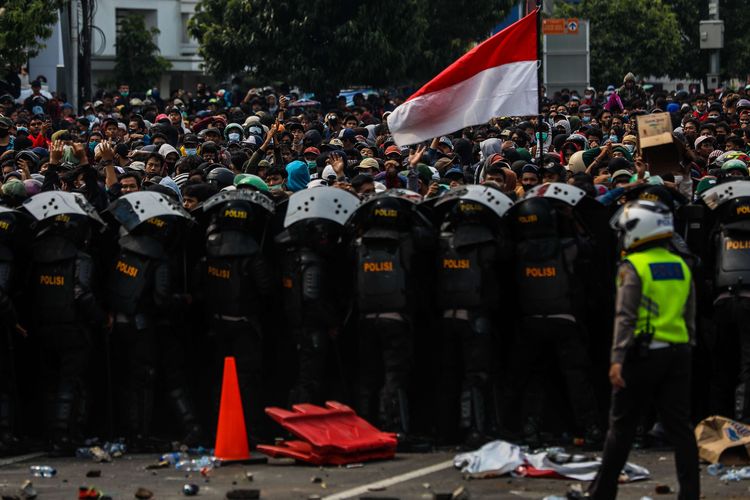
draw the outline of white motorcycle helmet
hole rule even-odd
[[[614,216],[610,222],[611,227],[619,232],[624,250],[631,250],[645,243],[672,237],[674,229],[673,215],[667,206],[660,202],[644,200],[634,200],[625,204]]]

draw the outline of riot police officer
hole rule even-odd
[[[679,498],[696,499],[700,498],[698,452],[690,416],[691,345],[695,335],[695,293],[690,268],[682,257],[668,249],[674,230],[673,217],[668,207],[660,202],[639,200],[629,202],[612,218],[612,226],[621,233],[622,246],[626,254],[619,268],[615,327],[609,375],[613,390],[608,430],[601,467],[589,490],[590,498],[611,500],[616,497],[618,479],[634,440],[641,410],[652,402],[656,405],[661,421],[674,448],[678,479],[680,486]]]
[[[276,243],[281,249],[282,293],[286,316],[297,350],[297,380],[290,396],[291,403],[322,403],[325,396],[323,386],[326,364],[331,338],[336,335],[343,322],[346,308],[344,291],[348,283],[340,259],[344,249],[342,239],[344,224],[360,203],[357,197],[341,189],[329,186],[295,192],[290,198],[282,232],[276,236]]]
[[[266,235],[268,220],[274,209],[272,200],[260,192],[245,189],[218,193],[204,202],[202,210],[208,219],[205,253],[200,265],[201,300],[209,322],[209,335],[214,345],[213,349],[217,373],[221,373],[221,363],[226,355],[235,357],[245,416],[252,432],[257,433],[262,422],[262,409],[263,337],[261,325],[261,315],[265,309],[264,305],[274,291],[272,274],[268,260],[264,255],[262,246]]]
[[[712,357],[714,368],[712,384],[712,411],[721,414],[733,414],[736,420],[750,423],[750,181],[738,180],[719,184],[703,193],[703,198],[715,221],[711,234],[712,251],[708,254],[713,267],[711,298],[714,306],[715,347]],[[733,412],[731,412],[729,401],[733,402]]]
[[[112,263],[107,282],[109,310],[114,317],[113,345],[116,365],[123,368],[118,371],[117,392],[121,397],[119,413],[127,420],[121,424],[127,434],[130,448],[147,448],[150,444],[157,369],[185,433],[181,442],[194,445],[200,436],[200,429],[192,400],[185,384],[184,356],[180,342],[175,340],[174,320],[183,313],[192,300],[191,296],[176,288],[177,279],[170,263],[171,253],[180,242],[181,227],[190,217],[176,201],[158,192],[148,191],[130,193],[113,202],[107,210],[120,224],[117,255]]]
[[[45,409],[53,453],[70,454],[75,448],[75,440],[86,417],[88,398],[85,375],[90,359],[92,344],[91,331],[107,323],[107,317],[93,294],[94,265],[88,249],[94,226],[102,227],[103,222],[94,209],[81,194],[55,191],[41,193],[27,200],[23,206],[36,220],[31,253],[30,292],[31,302],[43,308],[44,314],[32,314],[31,333],[41,339],[43,350],[42,377],[47,390],[45,396],[46,405]]]
[[[494,362],[497,358],[496,319],[493,315],[502,303],[501,291],[510,292],[508,285],[514,277],[502,275],[513,254],[502,220],[503,215],[514,204],[507,196],[492,187],[471,185],[453,190],[440,199],[435,206],[440,227],[436,259],[435,301],[441,317],[441,347],[438,397],[440,401],[439,436],[450,435],[455,428],[455,415],[460,414],[459,425],[466,443],[472,446],[481,444],[497,424],[498,409],[495,404],[498,396],[493,379],[495,372]]]
[[[525,395],[521,413],[525,420],[523,431],[526,441],[533,446],[540,443],[539,431],[545,398],[540,391],[544,384],[543,364],[539,361],[543,353],[548,350],[554,353],[564,378],[578,431],[584,431],[588,444],[601,440],[602,434],[599,426],[596,403],[590,376],[587,370],[590,365],[580,323],[584,291],[580,286],[578,262],[586,246],[585,235],[579,234],[571,214],[573,208],[584,196],[584,192],[574,186],[552,183],[535,188],[513,207],[512,219],[515,241],[515,267],[521,323],[517,346],[516,373],[531,371],[531,377],[520,377],[511,389]]]
[[[410,191],[394,189],[374,196],[358,208],[353,217],[348,223],[354,232],[352,243],[355,269],[354,281],[356,290],[355,303],[359,316],[358,340],[359,358],[359,387],[357,397],[359,412],[364,418],[379,422],[382,428],[407,436],[409,431],[408,387],[414,347],[413,342],[415,315],[420,309],[420,300],[426,294],[419,292],[429,289],[424,281],[429,275],[430,259],[429,255],[434,239],[430,224],[418,211],[415,202],[421,198]],[[377,419],[373,405],[379,387]]]
[[[25,329],[19,324],[16,308],[12,298],[18,289],[16,281],[18,274],[17,242],[22,238],[20,228],[22,222],[20,212],[9,208],[0,206],[0,318],[2,318],[2,339],[0,339],[0,455],[15,452],[19,443],[14,432],[18,392],[15,362],[15,338],[16,332],[25,335]]]

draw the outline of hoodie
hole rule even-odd
[[[299,160],[296,160],[289,163],[286,168],[288,174],[287,185],[290,191],[295,192],[305,189],[310,181],[310,176],[308,167],[306,163]]]

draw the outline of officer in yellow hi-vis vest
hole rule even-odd
[[[589,497],[599,499],[615,499],[617,492],[618,476],[626,461],[634,439],[641,409],[655,404],[668,436],[673,445],[680,490],[679,499],[698,499],[700,494],[697,446],[690,418],[691,350],[695,328],[695,293],[690,269],[682,258],[669,250],[669,242],[673,234],[673,217],[668,208],[660,202],[637,200],[626,204],[612,220],[612,226],[621,233],[622,246],[626,253],[619,269],[613,344],[609,377],[613,387],[608,430],[601,467],[589,490]]]

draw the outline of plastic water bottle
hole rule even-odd
[[[178,452],[173,452],[162,455],[160,458],[160,462],[167,462],[171,465],[176,465],[177,463],[185,461],[189,459],[189,457],[186,453]]]
[[[720,463],[716,463],[708,466],[707,469],[708,474],[712,476],[716,476],[720,474],[724,469],[724,466]]]
[[[56,475],[56,469],[50,466],[42,465],[34,465],[30,467],[30,471],[33,476],[37,477],[50,478]]]
[[[219,465],[220,463],[215,457],[209,456],[203,456],[198,459],[186,460],[182,460],[176,464],[176,469],[184,471],[200,471],[204,469],[211,469]]]

